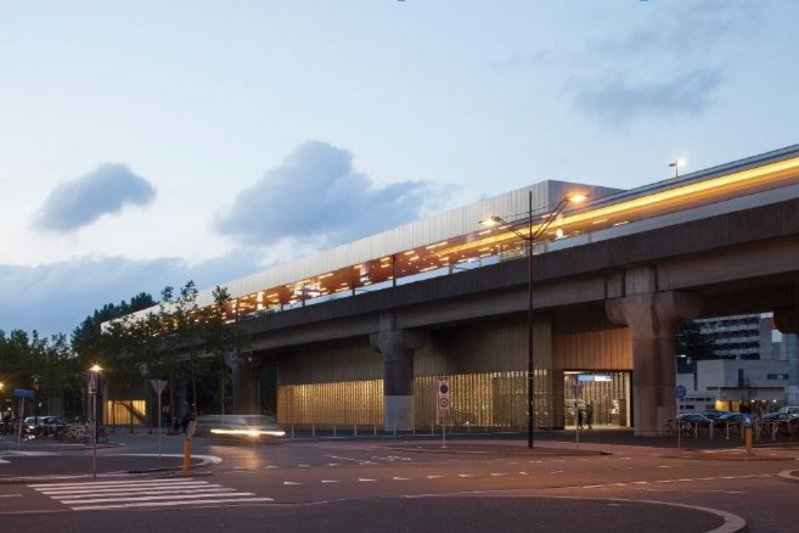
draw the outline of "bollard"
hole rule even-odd
[[[433,424],[431,424],[431,435],[434,435],[435,433],[435,428]]]
[[[373,424],[373,432],[374,436],[377,436],[377,428],[376,424]]]
[[[316,435],[315,428],[315,424],[312,424],[312,437],[316,438],[315,437]]]
[[[336,437],[337,433],[336,426],[334,423],[333,428],[333,437]]]
[[[354,437],[357,437],[358,436],[357,425],[356,423],[354,426]]]
[[[294,424],[291,424],[291,429],[290,438],[293,439],[294,439]]]
[[[747,454],[752,454],[752,428],[747,426],[744,430],[745,445],[745,449]]]
[[[394,425],[393,428],[393,435],[396,436],[396,425]]]
[[[192,443],[190,438],[186,438],[184,441],[183,452],[183,472],[187,473],[191,471],[191,461]]]

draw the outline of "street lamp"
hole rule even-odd
[[[97,471],[96,464],[97,442],[97,399],[98,377],[102,369],[98,364],[94,364],[89,370],[89,392],[92,397],[92,411],[93,429],[92,433],[93,437],[93,458],[92,462],[93,466],[93,477],[96,478]]]
[[[675,174],[675,178],[679,178],[679,169],[680,167],[684,167],[686,164],[686,160],[681,158],[678,158],[668,163],[668,167],[674,168]]]
[[[528,448],[532,449],[534,440],[533,433],[535,411],[534,407],[535,383],[533,346],[534,342],[533,307],[533,244],[541,237],[560,214],[569,204],[578,204],[586,201],[588,197],[581,193],[570,194],[563,197],[558,203],[553,210],[546,214],[538,225],[534,226],[533,207],[533,193],[531,189],[528,193],[528,200],[527,233],[514,229],[513,225],[497,215],[490,216],[480,221],[483,226],[492,226],[503,225],[509,227],[511,231],[526,243],[528,259],[528,353],[527,386],[528,434]]]

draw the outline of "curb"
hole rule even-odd
[[[773,455],[766,456],[753,453],[747,455],[743,450],[686,450],[682,452],[660,455],[664,458],[675,459],[689,459],[719,461],[742,461],[746,462],[783,461],[793,461],[798,460],[792,457]]]
[[[786,482],[795,483],[799,483],[799,470],[785,470],[777,474],[779,480]]]

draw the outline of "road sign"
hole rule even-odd
[[[446,379],[440,379],[438,385],[438,397],[437,406],[439,411],[448,411],[450,408],[450,392],[449,381]]]
[[[687,392],[687,390],[685,386],[681,385],[677,385],[675,388],[674,393],[676,398],[681,401],[685,399]]]
[[[88,386],[89,390],[89,394],[96,394],[97,392],[97,373],[90,370],[89,375],[89,384]]]
[[[163,392],[168,382],[166,380],[154,379],[150,380],[150,381],[153,388],[155,392],[155,394],[160,396]]]
[[[15,389],[14,392],[14,396],[16,397],[27,398],[34,398],[36,393],[32,390],[20,389]]]

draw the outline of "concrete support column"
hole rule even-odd
[[[226,364],[232,369],[232,381],[234,405],[234,413],[239,414],[258,414],[260,411],[260,366],[249,361],[238,357],[226,357]]]
[[[788,382],[785,389],[785,395],[786,403],[790,405],[795,405],[799,403],[799,343],[796,336],[799,332],[799,285],[794,285],[792,290],[793,294],[793,307],[778,309],[774,311],[774,322],[776,326],[783,335],[783,350],[788,363]]]
[[[384,430],[389,431],[410,431],[414,429],[415,421],[413,388],[414,370],[414,350],[423,346],[427,340],[427,336],[424,332],[408,330],[389,330],[373,334],[370,338],[371,345],[383,355],[384,365]]]
[[[606,311],[612,323],[629,326],[632,340],[633,368],[633,387],[634,431],[636,436],[661,436],[665,422],[675,416],[676,406],[674,391],[676,380],[675,347],[675,333],[679,320],[697,317],[702,307],[701,298],[695,294],[673,291],[638,294],[606,301]]]

